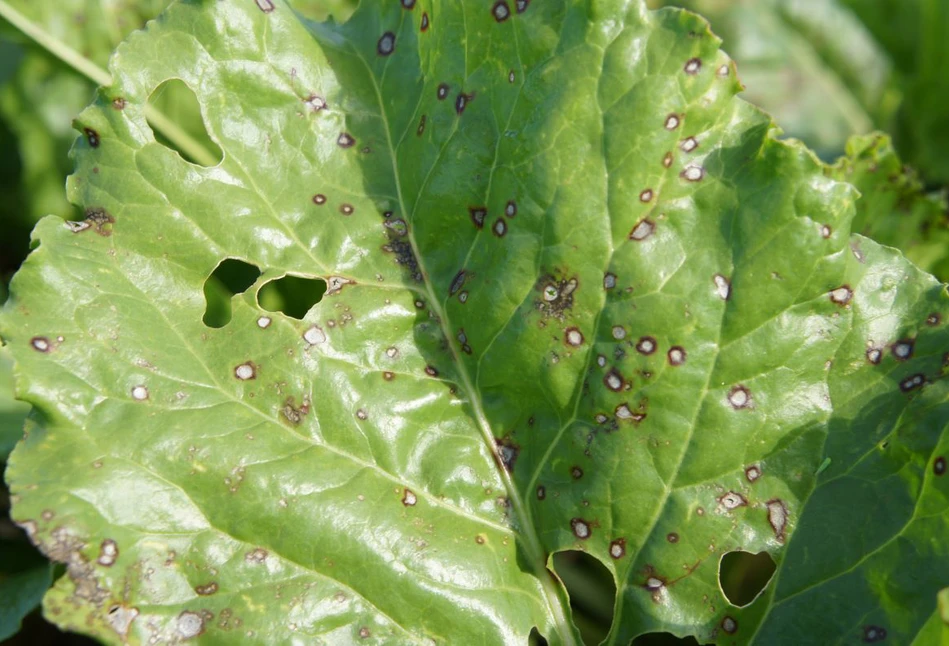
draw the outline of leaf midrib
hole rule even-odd
[[[570,627],[560,596],[554,588],[545,562],[544,551],[523,500],[509,473],[492,460],[492,467],[505,485],[514,513],[520,521],[515,534],[527,539],[522,544],[526,549],[535,576],[542,589],[558,635],[567,646],[575,646],[574,634]],[[386,148],[390,158],[400,211],[407,216],[406,203],[403,192],[397,152],[393,143],[391,127],[380,87],[372,68],[357,47],[346,40],[354,54],[364,66],[372,85],[386,137]],[[473,410],[474,418],[486,447],[493,456],[496,452],[494,434],[484,412],[483,406],[465,365],[459,356],[455,344],[448,342],[448,347],[462,383],[458,385],[463,389]],[[407,236],[421,273],[429,301],[439,322],[440,329],[445,339],[451,339],[451,325],[447,312],[436,295],[414,234],[414,222],[409,222]],[[465,23],[466,39],[467,43],[467,23]]]

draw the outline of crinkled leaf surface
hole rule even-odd
[[[367,2],[346,25],[301,23],[282,1],[180,3],[120,48],[111,65],[115,81],[84,114],[69,195],[89,216],[82,224],[45,218],[34,233],[39,245],[15,280],[1,329],[18,362],[18,389],[42,420],[13,454],[14,516],[68,573],[46,598],[46,612],[62,625],[114,642],[282,643],[524,643],[534,626],[553,643],[576,643],[564,590],[546,568],[556,550],[583,549],[608,566],[619,588],[610,644],[661,629],[724,643],[852,642],[885,634],[905,643],[934,621],[937,593],[949,580],[944,355],[948,347],[944,288],[895,252],[849,234],[855,190],[830,178],[807,150],[772,139],[770,119],[733,97],[741,85],[703,19],[678,11],[647,12],[641,2]],[[183,79],[198,95],[209,132],[225,156],[216,168],[194,167],[155,141],[141,110],[150,92],[169,77]],[[747,608],[730,607],[717,585],[718,560],[736,548],[771,552],[779,565],[775,581]],[[231,322],[219,330],[203,326],[203,282],[225,258],[238,258],[264,271],[254,287],[233,299]],[[260,310],[254,294],[269,281],[287,273],[326,279],[328,294],[300,321]]]
[[[944,281],[949,280],[949,209],[945,192],[927,193],[913,170],[903,165],[896,153],[888,136],[879,134],[851,138],[847,146],[847,154],[828,170],[831,177],[853,184],[861,193],[852,229],[882,244],[898,248],[917,265]]]
[[[75,207],[68,202],[63,190],[64,178],[73,168],[66,154],[75,138],[71,120],[94,98],[95,85],[80,74],[22,35],[0,18],[0,56],[3,60],[0,76],[0,139],[4,146],[2,187],[7,198],[0,207],[0,216],[7,227],[0,247],[6,255],[3,261],[4,268],[12,272],[26,253],[30,229],[42,217],[49,214],[70,218],[76,214]],[[128,33],[143,26],[147,20],[156,17],[169,0],[137,0],[133,2],[116,2],[112,0],[7,0],[11,6],[58,41],[67,45],[98,65],[104,66],[114,49]]]
[[[899,93],[892,86],[892,65],[889,55],[853,12],[839,0],[761,0],[752,2],[740,0],[650,0],[650,4],[683,7],[701,14],[710,20],[714,32],[724,39],[723,47],[736,61],[742,82],[747,88],[744,98],[771,113],[780,127],[789,135],[801,139],[828,160],[841,154],[850,135],[866,133],[874,127],[887,124],[899,100]]]

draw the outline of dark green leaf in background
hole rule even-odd
[[[28,544],[9,540],[6,536],[0,535],[0,640],[5,640],[17,633],[24,617],[38,606],[52,581],[52,565],[36,553]],[[6,533],[6,527],[0,523],[0,532]]]
[[[849,7],[887,51],[897,72],[897,84],[904,96],[892,129],[897,146],[905,160],[919,170],[929,184],[949,185],[949,121],[949,77],[944,63],[949,59],[949,4],[943,0],[841,0],[842,4]]]
[[[917,169],[930,187],[949,183],[949,109],[949,74],[945,74],[945,61],[949,59],[949,4],[942,0],[648,0],[653,6],[680,6],[700,13],[711,21],[713,30],[725,40],[724,48],[736,59],[743,83],[749,87],[744,97],[772,114],[788,135],[802,139],[828,161],[841,153],[848,137],[879,129],[890,131],[904,160]]]
[[[887,122],[899,101],[899,93],[891,86],[892,64],[886,52],[854,14],[837,0],[649,0],[652,5],[683,7],[709,18],[714,32],[724,39],[724,49],[737,61],[739,75],[746,89],[742,97],[770,112],[788,136],[799,138],[829,161],[842,153],[848,137],[855,134],[864,134]]]

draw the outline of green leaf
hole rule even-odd
[[[22,436],[24,423],[30,406],[13,399],[13,387],[12,364],[5,349],[0,351],[0,465],[4,462],[15,444]]]
[[[713,31],[724,39],[723,48],[736,60],[742,81],[747,88],[744,98],[768,111],[788,135],[800,139],[828,159],[841,154],[850,135],[867,133],[877,125],[888,122],[900,97],[891,86],[892,64],[887,53],[852,12],[838,0],[805,0],[801,2],[766,0],[747,2],[731,0],[651,0],[651,4],[682,6],[710,19]]]
[[[745,98],[770,112],[788,135],[802,139],[827,160],[841,153],[848,137],[878,128],[892,132],[901,154],[931,184],[949,183],[949,118],[944,106],[949,98],[949,75],[944,74],[944,61],[949,59],[949,43],[944,36],[949,29],[949,5],[942,0],[759,0],[751,3],[739,0],[650,0],[650,4],[682,6],[708,17],[715,32],[724,38],[724,48],[736,59],[743,82],[749,87]]]
[[[359,0],[291,0],[290,4],[297,11],[309,19],[323,21],[332,16],[336,21],[344,21],[349,19],[356,8]]]
[[[90,101],[95,91],[95,84],[38,46],[20,37],[22,45],[0,41],[0,56],[3,60],[0,78],[0,132],[9,131],[9,139],[0,135],[5,152],[3,190],[8,197],[0,207],[0,218],[9,226],[2,245],[9,264],[15,266],[26,252],[29,230],[43,215],[54,214],[68,219],[79,214],[64,196],[63,183],[72,166],[66,155],[74,139],[72,120]],[[73,48],[97,64],[105,65],[114,48],[131,30],[139,28],[168,4],[168,0],[139,0],[129,3],[104,2],[98,0],[9,0],[9,4],[59,42]],[[0,21],[9,33],[15,33],[9,25]]]
[[[525,643],[534,626],[553,644],[577,643],[565,591],[548,570],[554,552],[582,550],[604,563],[618,584],[611,645],[657,630],[725,643],[784,644],[854,642],[886,632],[893,643],[909,643],[927,627],[949,574],[945,352],[949,344],[945,288],[894,251],[849,233],[857,191],[824,175],[828,172],[803,146],[776,141],[769,118],[734,96],[741,84],[702,18],[618,0],[494,4],[455,0],[365,4],[347,24],[302,24],[282,1],[179,3],[120,48],[111,63],[114,82],[81,117],[69,198],[88,215],[84,222],[41,221],[34,234],[39,245],[15,279],[0,329],[16,360],[19,393],[37,409],[37,423],[10,459],[15,518],[67,572],[45,599],[46,613],[62,626],[112,643],[191,639],[212,643]],[[208,131],[225,156],[216,168],[195,167],[155,140],[143,114],[148,95],[171,77],[195,90]],[[773,581],[749,607],[731,607],[718,586],[718,560],[735,549],[770,553],[779,565]],[[250,289],[232,298],[229,324],[205,327],[204,282],[227,257],[258,266],[263,273]],[[325,279],[328,292],[301,320],[262,310],[255,296],[269,282],[287,274]]]
[[[945,193],[926,193],[912,169],[904,166],[894,150],[889,137],[878,134],[853,138],[847,145],[847,155],[839,160],[828,172],[835,179],[852,183],[861,193],[852,228],[882,244],[898,248],[919,267],[933,274],[943,281],[949,280],[949,209]]]
[[[23,618],[37,607],[52,582],[52,564],[42,561],[30,568],[11,574],[0,572],[0,640],[5,640],[18,632]],[[0,540],[0,557],[6,562],[20,555],[13,552],[7,542]]]
[[[893,128],[894,136],[901,154],[932,183],[949,184],[949,114],[945,107],[949,94],[949,76],[945,72],[945,62],[949,57],[949,41],[945,36],[949,28],[949,5],[943,0],[842,0],[861,20],[886,50],[898,71],[898,83],[904,96]]]

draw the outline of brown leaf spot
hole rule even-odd
[[[728,511],[747,505],[747,500],[741,494],[731,491],[730,491],[718,498],[718,500],[723,507]]]
[[[852,300],[853,292],[848,285],[842,285],[834,289],[829,292],[830,300],[834,303],[841,306],[846,306]]]
[[[473,101],[475,97],[474,93],[468,94],[463,92],[458,94],[456,98],[455,104],[455,108],[458,115],[462,115],[464,112],[468,104]]]
[[[100,137],[97,131],[91,128],[86,127],[83,130],[88,143],[92,148],[98,148],[100,144]]]
[[[687,354],[684,348],[680,346],[672,346],[667,353],[668,362],[672,366],[680,366],[686,362]]]
[[[572,347],[578,347],[582,345],[584,341],[584,337],[581,331],[575,327],[570,327],[565,330],[564,339],[565,344]]]
[[[729,392],[727,398],[730,405],[737,410],[749,408],[752,406],[752,397],[750,392],[744,385],[739,385],[732,388]]]
[[[581,518],[572,518],[570,523],[573,534],[578,538],[582,540],[588,539],[592,533],[590,525],[587,521]]]
[[[905,361],[911,358],[913,354],[915,341],[912,339],[904,339],[898,341],[892,345],[891,352],[898,361]]]
[[[104,567],[111,567],[116,561],[119,554],[119,550],[116,542],[111,539],[104,539],[100,545],[100,550],[97,562]]]
[[[380,38],[377,44],[377,51],[379,55],[384,57],[391,55],[394,51],[396,38],[394,33],[390,31],[386,31]]]
[[[906,378],[900,382],[900,389],[904,392],[910,392],[922,387],[926,381],[925,375],[918,373]]]
[[[508,435],[503,438],[495,438],[496,446],[496,453],[499,461],[503,468],[509,472],[513,472],[515,464],[520,452],[520,446]]]
[[[611,368],[606,374],[603,379],[604,385],[613,392],[620,392],[625,388],[626,382],[621,373],[620,374],[616,368]]]
[[[863,643],[873,643],[885,640],[887,636],[887,632],[885,628],[873,625],[868,625],[863,627]]]
[[[498,23],[501,23],[505,21],[510,17],[511,13],[508,3],[504,0],[498,0],[493,6],[491,11],[493,16]]]
[[[483,229],[484,223],[487,213],[486,207],[480,206],[468,208],[471,220],[478,229]]]
[[[654,233],[656,226],[654,222],[648,218],[639,221],[633,228],[628,236],[630,240],[641,241],[646,239]]]
[[[786,530],[788,515],[788,511],[784,502],[779,499],[773,499],[767,502],[768,520],[776,537],[779,542],[783,543],[786,536]]]
[[[656,339],[650,336],[644,336],[640,338],[635,347],[638,352],[644,355],[652,355],[656,350],[658,346]]]

